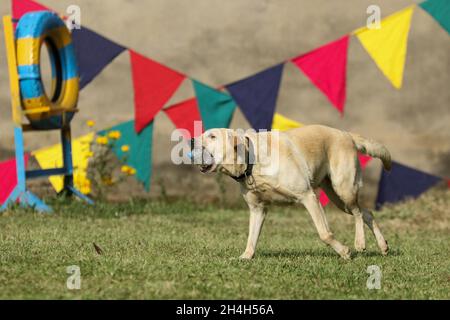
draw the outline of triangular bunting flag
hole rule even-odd
[[[381,27],[378,29],[369,29],[365,27],[355,31],[356,36],[383,73],[391,82],[395,88],[400,89],[402,85],[404,68],[407,50],[407,41],[412,17],[415,5],[395,13],[381,21]]]
[[[362,170],[364,170],[368,163],[372,158],[369,156],[359,153],[358,156],[360,164]],[[320,190],[320,193],[319,200],[322,205],[322,206],[326,206],[329,202],[329,199],[323,190]]]
[[[320,188],[319,200],[322,206],[325,207],[329,202],[330,201],[328,197],[325,192],[321,189]]]
[[[163,107],[171,97],[181,84],[185,76],[137,53],[129,49],[131,59],[133,83],[134,87],[135,111],[135,128],[137,132],[141,131],[152,121],[155,116]]]
[[[185,136],[186,140],[200,135],[203,131],[203,127],[200,131],[199,129],[195,130],[195,121],[202,121],[197,102],[196,98],[192,98],[190,99],[174,105],[164,111],[178,129],[184,129],[188,131],[190,136]]]
[[[29,12],[40,11],[45,10],[52,11],[52,10],[34,1],[28,0],[12,0],[12,18],[16,20],[18,20],[25,14]]]
[[[450,35],[450,0],[429,0],[423,2],[419,4],[421,8],[428,12]]]
[[[203,123],[204,130],[208,130],[214,128],[229,128],[236,105],[231,96],[201,83],[195,80],[192,80]]]
[[[283,116],[278,113],[275,113],[274,116],[272,126],[272,130],[275,130],[284,131],[304,126],[304,124],[300,123],[288,118]]]
[[[313,84],[319,88],[339,111],[343,114],[346,96],[346,80],[347,58],[349,40],[349,36],[347,35],[342,38],[291,60],[299,69],[303,71]]]
[[[87,177],[87,170],[89,158],[89,155],[91,151],[90,145],[94,137],[94,133],[90,133],[79,138],[72,140],[72,150],[74,173],[74,186],[83,193],[86,194],[90,193],[90,183]],[[32,152],[32,154],[36,159],[42,169],[46,169],[59,168],[63,166],[63,162],[62,147],[60,144],[49,147]],[[49,179],[56,192],[62,191],[64,183],[62,176],[51,176]]]
[[[125,48],[111,41],[89,29],[83,26],[81,29],[74,29],[72,32],[73,43],[79,69],[80,83],[80,89],[84,88],[91,81],[113,60],[121,53],[125,50]]]
[[[243,112],[245,116],[255,130],[265,129],[270,130],[271,128],[281,81],[284,64],[279,64],[279,65],[272,67],[257,74],[226,86],[232,96]]]
[[[16,159],[14,158],[0,163],[0,205],[4,204],[17,185],[17,174]],[[24,154],[25,167],[27,167],[29,156],[28,154]]]
[[[392,162],[392,168],[390,172],[382,171],[376,203],[376,207],[377,209],[381,208],[384,203],[393,203],[401,201],[411,197],[415,198],[439,182],[443,180],[442,178],[429,174],[395,162]]]
[[[360,163],[362,169],[364,169],[367,165],[370,160],[372,160],[372,157],[369,156],[364,154],[359,153],[358,156]]]
[[[115,126],[107,130],[99,132],[99,135],[108,135],[109,132],[114,131],[120,131],[120,137],[114,145],[113,150],[119,159],[125,159],[126,164],[136,170],[136,176],[137,180],[143,183],[146,190],[149,191],[150,187],[150,182],[152,170],[152,148],[153,126],[153,121],[138,134],[136,132],[134,128],[134,121],[129,121]]]

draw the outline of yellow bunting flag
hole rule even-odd
[[[391,82],[395,88],[400,89],[402,85],[404,67],[407,49],[407,40],[412,16],[415,4],[391,15],[381,21],[381,25],[379,29],[371,29],[364,27],[357,30],[354,33],[358,38],[363,46],[384,74]]]
[[[74,186],[83,193],[86,194],[90,193],[90,183],[87,177],[87,172],[86,172],[88,165],[89,157],[91,153],[90,149],[90,145],[94,138],[94,133],[90,133],[72,141],[72,150],[74,173]],[[59,168],[63,166],[62,144],[58,144],[50,147],[45,148],[32,152],[32,154],[36,159],[42,169],[46,169]],[[57,192],[63,191],[63,176],[53,176],[49,178],[52,185]]]
[[[275,112],[272,125],[272,129],[275,130],[285,131],[291,129],[297,128],[305,125],[285,117]]]

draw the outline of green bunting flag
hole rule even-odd
[[[195,80],[192,80],[193,85],[196,95],[200,112],[202,118],[204,129],[206,130],[214,128],[228,128],[231,122],[236,105],[233,99],[230,95],[219,91]]]
[[[418,5],[426,11],[450,34],[450,0],[429,0],[423,2]]]
[[[99,132],[99,135],[107,135],[113,131],[120,131],[120,136],[114,146],[113,150],[120,159],[126,159],[126,164],[136,170],[136,176],[137,180],[143,183],[148,192],[150,188],[150,182],[152,167],[152,146],[153,126],[153,122],[152,122],[140,132],[142,133],[137,134],[134,128],[134,121],[128,121],[115,126],[109,129]]]

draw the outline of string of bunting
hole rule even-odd
[[[378,67],[397,90],[401,88],[407,48],[407,41],[413,13],[416,5],[411,5],[381,20],[381,29],[360,28],[336,40],[243,79],[216,89],[211,87],[112,41],[85,27],[73,30],[73,40],[79,66],[81,88],[85,87],[110,63],[125,50],[129,51],[134,91],[134,120],[120,125],[115,128],[123,131],[128,143],[134,139],[139,142],[137,149],[144,152],[129,161],[137,168],[143,158],[150,166],[151,160],[151,143],[154,118],[162,109],[178,129],[182,128],[193,134],[193,122],[203,120],[204,130],[216,127],[229,127],[234,111],[238,105],[254,129],[274,129],[283,130],[303,125],[276,113],[276,104],[285,63],[293,63],[319,89],[340,113],[344,114],[346,95],[346,74],[350,36],[356,36]],[[383,173],[380,180],[380,190],[377,201],[377,206],[390,201],[397,201],[408,196],[417,196],[417,191],[408,191],[398,182],[411,176],[397,173],[411,170],[427,175],[411,168],[400,170],[395,166],[390,174]],[[418,5],[435,19],[446,31],[450,34],[450,0],[427,0]],[[12,0],[13,17],[16,21],[27,12],[50,9],[32,0]],[[196,96],[164,109],[164,107],[185,79],[190,79]],[[151,168],[139,169],[138,177],[148,190],[151,173]],[[43,167],[50,165],[43,155],[43,150],[38,150],[33,153]],[[389,189],[393,184],[404,191],[389,199]],[[80,189],[88,191],[82,173],[74,182],[83,185]],[[83,172],[84,161],[74,164]],[[369,161],[360,158],[362,167]],[[56,180],[51,183],[57,188],[59,184]],[[134,132],[130,132],[130,126],[134,126]],[[322,194],[323,203],[327,202]],[[51,147],[45,151],[50,153]]]
[[[383,19],[379,29],[360,28],[338,39],[309,52],[290,59],[239,81],[222,86],[227,89],[254,129],[270,129],[274,114],[283,71],[284,63],[293,63],[328,99],[335,108],[342,114],[344,113],[346,96],[346,76],[349,40],[350,36],[356,36],[362,45],[382,72],[396,89],[400,89],[402,85],[408,38],[413,12],[417,5],[413,4]],[[129,48],[134,91],[136,132],[140,132],[148,125],[178,89],[185,78],[194,79],[142,55]],[[73,40],[79,64],[82,89],[91,81],[126,48],[84,27],[73,30]],[[418,5],[435,19],[446,31],[450,34],[450,2],[446,0],[427,0]],[[18,19],[27,12],[50,9],[32,0],[12,0],[13,18]],[[220,110],[220,101],[214,105]],[[211,114],[217,108],[208,108]],[[220,94],[221,90],[215,90]]]

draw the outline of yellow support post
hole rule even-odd
[[[16,127],[22,127],[22,112],[20,92],[19,83],[19,79],[17,70],[17,66],[16,43],[14,37],[14,31],[11,16],[8,15],[3,17],[4,32],[8,66],[10,82],[11,101],[12,113],[13,120]]]

